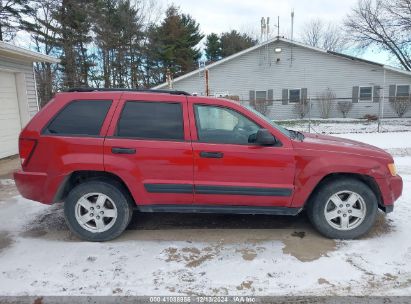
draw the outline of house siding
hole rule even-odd
[[[8,70],[11,72],[19,73],[23,73],[25,78],[26,90],[27,96],[28,110],[30,118],[34,116],[38,111],[37,95],[36,94],[35,79],[32,62],[27,62],[5,57],[0,56],[0,70]]]
[[[271,43],[210,68],[209,69],[209,89],[211,95],[221,92],[226,92],[231,95],[238,95],[243,104],[249,105],[250,90],[273,90],[274,103],[269,108],[268,116],[274,119],[290,119],[299,117],[294,104],[282,104],[282,89],[307,88],[307,96],[312,99],[311,117],[320,117],[321,113],[316,99],[320,93],[329,88],[334,92],[337,98],[351,99],[353,86],[378,86],[383,87],[384,81],[384,67],[327,53],[280,41],[275,41]],[[398,72],[386,69],[384,92],[385,99],[384,106],[384,117],[397,117],[388,102],[389,85],[396,84],[411,84],[411,76]],[[191,76],[174,82],[173,88],[204,96],[205,86],[204,78],[198,72]],[[367,114],[378,115],[379,103],[371,101],[360,101],[354,104],[347,117],[360,118]],[[336,106],[337,102],[334,102],[329,117],[342,117]],[[274,52],[275,47],[283,50],[278,54]],[[411,117],[410,108],[404,116]],[[379,91],[380,96],[384,95]]]

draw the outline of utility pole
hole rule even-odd
[[[206,96],[209,96],[209,72],[207,68],[205,70],[205,92]]]
[[[167,68],[166,73],[166,77],[168,88],[171,89],[173,88],[172,77],[171,72],[169,68]]]
[[[382,96],[379,103],[379,108],[378,123],[378,127],[377,131],[380,132],[381,132],[381,123],[382,125],[381,119],[383,118],[384,112],[385,93],[386,72],[386,70],[384,66],[383,69],[383,79]]]

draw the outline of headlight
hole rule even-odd
[[[388,168],[392,176],[396,176],[397,175],[397,171],[396,167],[394,163],[390,163],[389,165],[388,163]]]

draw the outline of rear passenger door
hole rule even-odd
[[[193,204],[193,156],[189,132],[186,96],[163,94],[159,95],[138,93],[124,93],[112,121],[104,146],[104,158],[105,170],[119,175],[131,191],[137,204],[141,205],[182,204]]]

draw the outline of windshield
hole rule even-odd
[[[285,135],[289,137],[292,137],[291,132],[287,129],[277,124],[276,123],[253,108],[248,106],[245,106],[246,108],[263,119],[274,127],[278,130]]]

